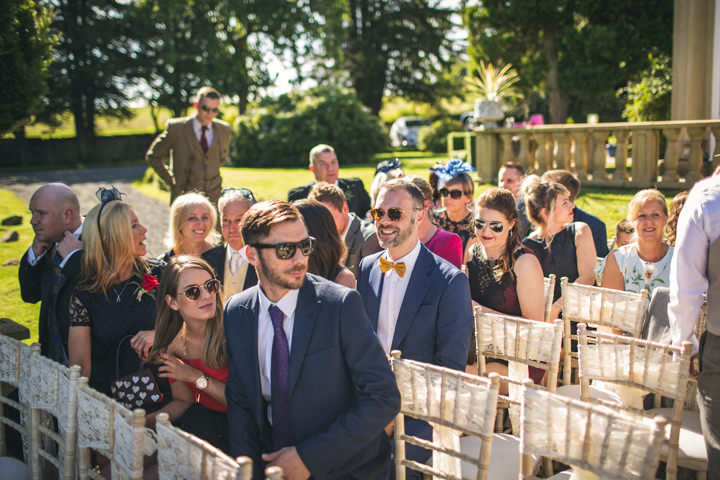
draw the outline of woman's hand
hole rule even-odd
[[[202,372],[187,364],[180,359],[174,356],[160,353],[158,356],[164,360],[163,365],[158,368],[158,376],[165,378],[170,378],[179,381],[190,383],[194,383],[196,379],[202,375]]]
[[[130,340],[130,344],[131,348],[135,351],[140,358],[147,358],[148,353],[154,342],[155,330],[148,330],[146,331],[141,331],[134,335]]]

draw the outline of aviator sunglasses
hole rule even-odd
[[[220,109],[216,108],[211,108],[205,105],[201,105],[200,107],[203,111],[207,112],[218,113]]]
[[[487,224],[492,231],[496,233],[500,233],[504,230],[505,226],[502,222],[494,221],[488,223],[484,220],[476,219],[474,221],[474,225],[477,230],[483,231]]]
[[[388,218],[392,221],[398,221],[402,218],[403,214],[403,210],[399,208],[395,207],[391,207],[386,210],[382,208],[374,208],[369,211],[370,214],[375,221],[380,221],[387,214]],[[422,210],[417,208],[413,208],[413,210]]]
[[[447,188],[443,188],[439,190],[439,192],[442,197],[447,197],[449,196],[453,199],[460,199],[465,192],[461,190],[448,190]]]
[[[288,242],[273,244],[254,243],[249,245],[257,249],[267,249],[274,248],[277,258],[281,260],[286,260],[294,257],[298,247],[304,256],[310,256],[315,251],[316,245],[316,239],[310,236],[303,240],[298,242]]]
[[[195,301],[200,297],[201,293],[201,289],[205,289],[210,295],[214,295],[220,290],[221,284],[219,280],[215,279],[209,279],[204,285],[198,286],[195,285],[187,287],[183,292],[178,292],[178,294],[183,293],[190,301]]]

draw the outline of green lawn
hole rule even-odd
[[[259,199],[286,199],[288,190],[293,187],[312,181],[313,177],[308,168],[288,169],[261,169],[228,167],[221,170],[225,186],[247,187],[252,189]],[[627,214],[627,205],[634,192],[629,190],[589,187],[582,190],[576,202],[579,207],[599,217],[606,223],[608,237],[614,236],[615,224]],[[20,297],[17,275],[18,266],[0,266],[0,298],[4,299],[4,308],[0,316],[10,318],[31,328],[32,340],[37,340],[37,316],[39,312],[39,305],[31,305],[23,303]],[[23,214],[24,222],[20,227],[0,227],[0,235],[10,229],[16,229],[20,235],[19,241],[10,243],[0,243],[0,265],[10,259],[19,259],[33,240],[33,231],[29,224],[30,215],[26,204],[7,191],[0,189],[0,219],[19,212]],[[379,161],[397,156],[402,160],[404,169],[407,174],[416,174],[426,178],[429,167],[437,160],[446,160],[445,156],[437,156],[420,152],[391,152],[377,155],[375,160]],[[341,170],[341,176],[361,178],[369,190],[373,178],[375,164],[345,166]],[[169,193],[158,188],[157,184],[139,178],[133,185],[147,195],[166,201],[169,199]],[[495,185],[483,184],[476,187],[476,197],[483,191]],[[669,201],[677,191],[663,191]],[[148,172],[145,177],[151,177]]]

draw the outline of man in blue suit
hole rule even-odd
[[[286,202],[270,201],[256,204],[243,216],[242,229],[248,261],[257,269],[258,285],[233,296],[225,308],[225,326],[229,374],[226,390],[232,456],[248,455],[255,464],[254,478],[262,478],[262,465],[281,466],[285,479],[373,479],[388,478],[390,471],[390,442],[384,428],[400,410],[400,396],[386,357],[368,320],[357,292],[307,273],[308,257],[314,250],[314,240],[309,236],[298,209]]]
[[[376,201],[376,207],[370,211],[374,218],[379,244],[387,250],[366,257],[361,261],[358,285],[368,316],[386,353],[400,349],[402,357],[464,371],[472,333],[473,317],[469,284],[466,276],[450,263],[430,252],[419,240],[417,231],[419,218],[425,214],[423,194],[415,185],[404,179],[397,179],[382,185]],[[407,420],[405,431],[430,437],[431,429],[426,423]],[[423,462],[429,457],[429,451],[408,445],[407,457]]]

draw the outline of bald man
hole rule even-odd
[[[22,298],[25,302],[32,303],[42,302],[39,319],[39,338],[42,354],[63,364],[67,364],[68,310],[70,295],[76,283],[80,270],[82,251],[82,244],[79,238],[82,230],[82,220],[78,198],[68,186],[60,183],[51,183],[41,187],[32,195],[29,208],[32,214],[31,224],[35,233],[35,237],[32,244],[21,260],[18,274]]]

